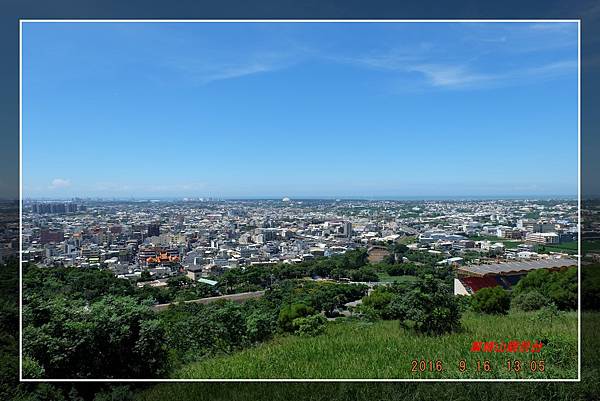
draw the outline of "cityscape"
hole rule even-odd
[[[539,379],[576,380],[580,373],[579,313],[597,302],[594,288],[582,298],[579,278],[600,261],[597,219],[579,208],[579,25],[576,21],[471,23],[264,22],[170,23],[104,21],[99,23],[25,22],[22,31],[22,220],[7,222],[0,259],[21,273],[20,375],[23,380],[151,379],[318,380]],[[152,396],[172,400],[173,393]],[[20,241],[4,239],[18,232]]]
[[[147,280],[147,285],[166,286],[170,277],[184,275],[194,279],[214,279],[228,270],[256,265],[293,264],[340,254],[360,248],[368,248],[369,260],[379,262],[389,255],[388,244],[404,243],[410,251],[434,257],[437,264],[458,267],[517,261],[547,261],[539,268],[550,267],[552,259],[566,259],[574,262],[578,252],[578,206],[576,200],[481,200],[459,201],[327,200],[310,199],[296,200],[285,197],[277,200],[232,200],[188,199],[176,201],[81,201],[25,202],[22,234],[23,260],[48,267],[59,266],[108,269],[117,277],[138,281],[145,271],[152,280]]]

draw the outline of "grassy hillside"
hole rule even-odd
[[[567,313],[549,320],[542,320],[534,314],[513,314],[506,316],[488,316],[469,313],[463,316],[463,332],[439,337],[419,336],[401,329],[396,321],[382,321],[374,323],[351,321],[330,323],[325,334],[310,338],[293,336],[279,337],[263,345],[230,355],[213,358],[185,366],[171,376],[178,378],[421,378],[577,378],[577,317],[575,313]],[[470,353],[471,342],[476,341],[536,340],[541,339],[546,344],[540,354],[533,354],[535,360],[545,360],[545,372],[531,372],[529,365],[532,354],[522,353]],[[412,359],[442,360],[443,372],[431,372],[428,365],[425,372],[411,372]],[[508,372],[506,363],[508,359],[518,359],[526,363],[520,372]],[[483,360],[490,360],[491,372],[483,371]],[[459,369],[459,362],[462,358],[466,361],[466,369],[463,373]],[[476,369],[480,360],[480,372]]]

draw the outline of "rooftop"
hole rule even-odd
[[[538,269],[549,269],[573,266],[577,266],[577,260],[566,258],[561,258],[559,259],[547,259],[532,261],[525,261],[501,263],[494,264],[478,265],[465,266],[458,269],[459,272],[467,273],[478,276],[482,276],[490,274],[500,274],[520,272],[526,272]]]

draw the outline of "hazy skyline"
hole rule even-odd
[[[23,197],[241,197],[394,197],[575,195],[577,191],[577,24],[573,23],[62,23],[24,23],[23,36]]]

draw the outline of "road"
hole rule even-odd
[[[206,304],[217,301],[222,300],[228,300],[236,302],[243,302],[249,299],[256,298],[260,297],[264,295],[265,291],[256,291],[254,292],[248,292],[211,297],[198,299],[193,300],[183,301],[183,303],[195,303]],[[164,310],[168,308],[171,304],[178,304],[182,302],[172,302],[174,303],[158,304],[152,307],[155,311],[159,312]]]

